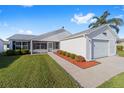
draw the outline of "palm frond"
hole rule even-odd
[[[120,29],[118,28],[120,27],[118,27],[114,25],[110,25],[111,28],[115,29],[115,30],[118,34]]]
[[[110,24],[115,24],[116,26],[120,26],[124,25],[124,23],[123,19],[119,18],[114,18],[110,19],[106,22]]]

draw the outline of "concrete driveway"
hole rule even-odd
[[[61,66],[77,81],[82,87],[91,88],[92,88],[96,87],[100,85],[114,76],[122,72],[124,72],[124,57],[120,57],[116,56],[109,57],[97,59],[97,62],[98,60],[101,64],[95,66],[87,69],[82,69],[70,63],[63,59],[52,53],[49,53],[50,56]]]

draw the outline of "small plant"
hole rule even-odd
[[[61,55],[62,53],[63,55],[63,51],[62,50],[58,50],[57,53]]]
[[[85,58],[81,56],[76,56],[75,59],[77,62],[86,62]]]
[[[124,47],[121,45],[119,45],[116,47],[118,51],[123,51]]]
[[[65,57],[67,52],[65,50],[64,52],[63,50],[63,54]]]
[[[75,54],[71,54],[70,57],[73,59],[75,59],[76,55]]]
[[[66,55],[68,57],[70,57],[71,54],[67,52]]]
[[[29,54],[31,52],[29,50],[25,49],[21,49],[21,53],[22,55]]]
[[[22,50],[19,49],[15,50],[15,55],[21,55],[21,51]]]

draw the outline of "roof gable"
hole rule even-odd
[[[96,34],[94,33],[99,31],[99,34],[107,29],[109,29],[110,32],[117,38],[118,38],[118,36],[111,28],[108,24],[106,24],[101,26],[100,26],[96,28],[86,30],[75,34],[73,34],[65,38],[64,40],[67,39],[75,38],[83,36],[90,36],[92,34]]]
[[[36,36],[38,37],[31,39],[33,40],[37,40],[40,41],[38,40],[43,41],[59,41],[60,39],[64,39],[66,35],[67,36],[71,35],[71,33],[67,31],[63,28],[58,30],[57,30],[43,34],[39,36]],[[59,37],[58,38],[58,36],[59,36]]]

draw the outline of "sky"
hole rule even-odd
[[[34,5],[36,6],[30,5],[17,5],[19,6],[11,5],[0,5],[0,39],[1,37],[4,41],[5,40],[10,36],[16,34],[28,34],[39,35],[48,32],[56,30],[61,28],[64,26],[65,29],[72,33],[76,33],[88,29],[88,25],[91,23],[97,21],[92,19],[93,16],[98,16],[102,15],[104,11],[108,10],[109,11],[111,15],[107,19],[115,17],[118,18],[122,18],[124,21],[124,6],[118,5],[111,5],[106,6],[100,5],[80,5],[82,6],[76,5],[65,5],[61,6],[59,5],[57,6],[51,5],[45,6],[47,5]],[[120,38],[124,38],[124,26],[122,26],[121,25],[119,34],[118,34]]]

